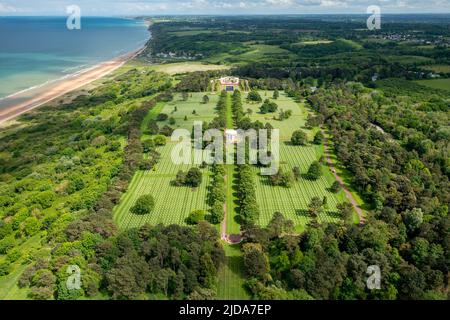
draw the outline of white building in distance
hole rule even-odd
[[[232,77],[228,76],[229,77],[223,77],[219,79],[220,85],[221,85],[221,89],[226,91],[228,92],[232,92],[238,89],[239,89],[240,83],[240,79],[236,77]]]

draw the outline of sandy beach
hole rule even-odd
[[[18,103],[14,103],[9,106],[0,109],[0,124],[13,119],[22,114],[39,107],[63,95],[80,88],[92,82],[101,78],[117,69],[129,60],[137,56],[144,48],[140,49],[99,64],[95,66],[48,85],[36,95]]]

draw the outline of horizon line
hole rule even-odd
[[[240,16],[293,16],[316,15],[316,16],[325,15],[339,15],[343,16],[347,15],[358,16],[366,16],[371,14],[369,13],[361,13],[353,12],[349,13],[337,12],[328,12],[326,13],[241,13],[230,13],[226,14],[214,13],[209,14],[205,13],[191,14],[178,13],[156,14],[126,14],[128,15],[114,14],[95,15],[93,14],[83,14],[84,17],[131,17],[135,18],[142,17],[156,17],[179,16],[194,17],[198,16],[209,17],[219,16],[223,17]],[[450,11],[448,12],[389,12],[383,13],[380,15],[450,15]],[[59,14],[21,14],[1,15],[0,13],[0,18],[9,17],[67,17],[67,15]]]

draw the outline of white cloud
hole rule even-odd
[[[0,13],[14,13],[20,11],[15,7],[7,4],[1,3],[0,4]]]
[[[365,14],[368,5],[379,5],[384,12],[398,13],[405,12],[437,12],[441,13],[450,12],[450,0],[169,0],[50,0],[0,0],[0,15],[27,14],[34,15],[46,14],[63,15],[65,5],[76,3],[82,8],[84,13],[92,15],[98,13],[105,15],[126,15],[165,14],[231,14],[235,13],[244,14],[249,13],[268,14],[287,13],[291,14],[302,13],[356,13]]]
[[[265,2],[270,5],[283,6],[291,6],[295,3],[294,2],[293,0],[266,0]]]

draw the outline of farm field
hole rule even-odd
[[[328,202],[328,209],[318,217],[318,222],[336,222],[340,220],[336,215],[336,205],[345,201],[345,196],[342,190],[337,195],[327,190],[335,180],[328,167],[323,166],[324,175],[318,181],[310,181],[303,178],[293,184],[292,188],[276,187],[270,185],[267,177],[259,176],[259,169],[255,168],[255,172],[258,176],[256,180],[256,191],[257,201],[260,207],[260,225],[266,226],[272,218],[274,212],[280,212],[295,223],[297,231],[302,231],[310,219],[305,212],[312,197],[316,196],[322,198],[326,195]],[[258,120],[264,123],[268,122],[275,128],[280,129],[280,167],[287,171],[298,166],[302,174],[306,173],[311,163],[319,159],[324,152],[323,146],[309,145],[302,147],[289,145],[290,139],[293,132],[299,128],[308,133],[309,140],[313,139],[316,130],[308,130],[304,127],[308,112],[303,104],[298,104],[288,97],[281,93],[277,101],[279,109],[292,110],[293,114],[291,118],[282,122],[273,119],[274,114],[268,114],[264,115],[259,113],[260,104],[244,103],[244,110],[253,109],[252,120]],[[260,92],[263,99],[272,96],[273,92]]]
[[[158,64],[152,65],[149,69],[159,72],[163,72],[171,75],[180,74],[199,71],[206,71],[225,70],[230,68],[224,65],[206,64],[199,62],[179,62],[181,63]]]
[[[435,89],[440,89],[450,91],[450,79],[433,79],[431,80],[423,80],[415,81],[418,83],[425,86]]]
[[[450,65],[446,65],[442,64],[443,65],[432,65],[423,67],[425,68],[425,69],[440,73],[440,72],[445,73],[450,73]]]
[[[248,48],[246,52],[226,53],[218,54],[211,57],[205,59],[205,61],[215,64],[223,64],[240,65],[257,61],[262,61],[270,57],[276,56],[280,58],[292,58],[293,55],[290,52],[275,45],[252,44],[248,44]]]
[[[177,165],[172,162],[171,157],[172,147],[176,144],[168,139],[167,145],[157,149],[161,154],[161,160],[152,171],[138,171],[133,178],[127,191],[123,196],[120,203],[114,210],[114,220],[122,230],[141,226],[147,223],[154,224],[185,224],[185,220],[191,212],[198,209],[207,210],[206,198],[209,181],[209,172],[207,168],[201,170],[203,174],[203,181],[200,187],[195,189],[186,187],[172,186],[171,181],[175,180],[177,172],[181,170],[187,171],[191,165]],[[160,112],[168,114],[176,120],[176,124],[171,127],[175,128],[191,129],[195,120],[199,121],[203,120],[210,121],[214,116],[214,111],[218,97],[210,94],[210,100],[208,104],[201,103],[203,93],[192,93],[187,101],[182,101],[178,94],[173,101],[166,104],[158,104],[154,109],[150,110],[149,115],[145,118],[143,126]],[[155,208],[151,214],[142,216],[131,214],[130,209],[139,197],[145,194],[152,194],[155,199]],[[160,127],[164,126],[167,122],[158,122]],[[142,139],[149,138],[145,134]],[[197,115],[192,115],[195,109]],[[189,120],[184,120],[186,115]]]

